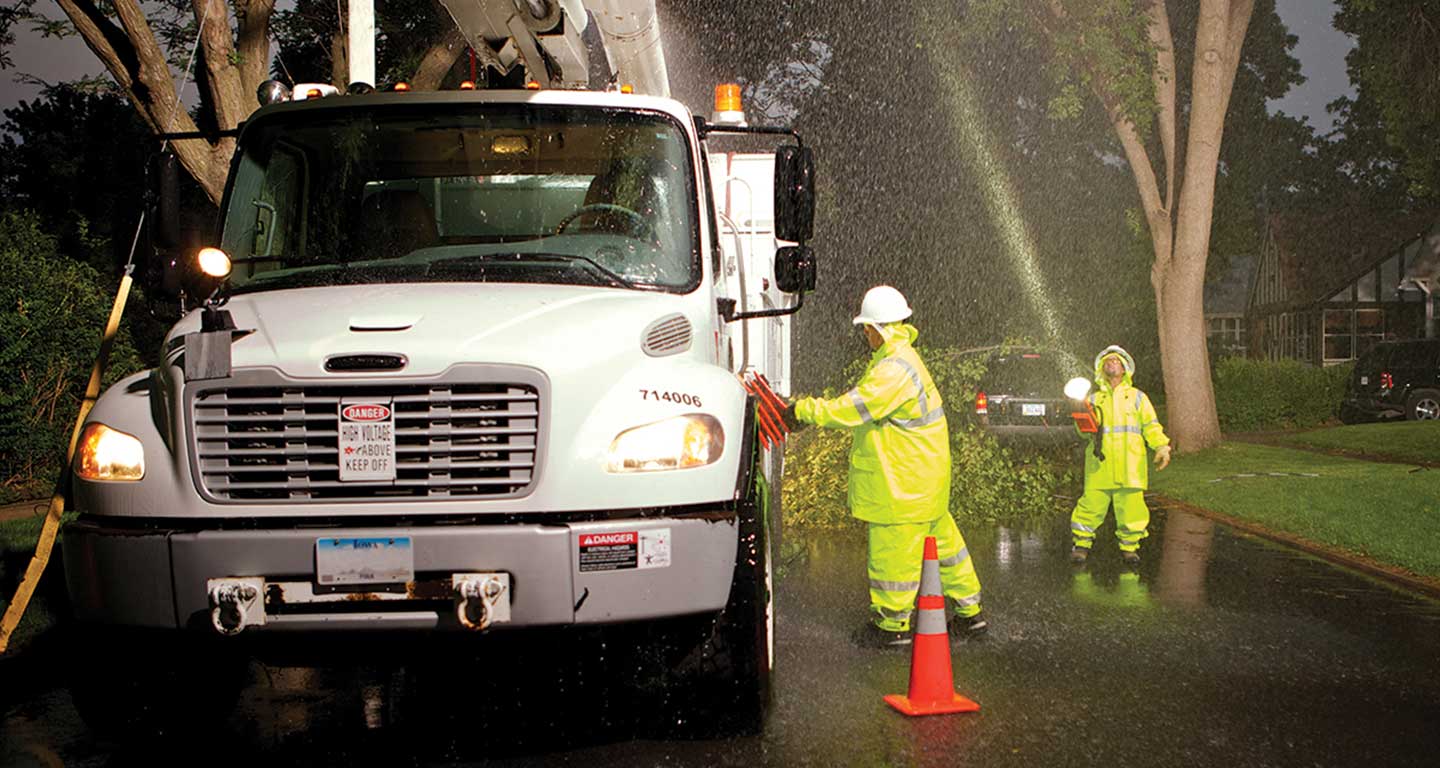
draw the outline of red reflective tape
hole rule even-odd
[[[921,610],[944,610],[944,597],[937,595],[923,595],[918,598],[917,607]]]

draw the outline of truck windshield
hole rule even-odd
[[[700,282],[693,174],[686,134],[676,122],[664,115],[593,108],[450,104],[400,110],[304,110],[260,122],[245,133],[225,211],[223,245],[236,265],[230,284],[236,292],[341,284],[466,281],[568,283],[684,292]]]

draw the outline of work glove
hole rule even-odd
[[[809,425],[807,423],[800,421],[796,415],[794,401],[790,401],[786,405],[785,409],[781,412],[781,416],[787,430],[792,431],[797,431]]]
[[[1164,470],[1170,462],[1172,449],[1168,444],[1159,448],[1155,452],[1155,463],[1157,471]]]

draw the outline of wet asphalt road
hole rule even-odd
[[[1440,604],[1178,511],[1157,514],[1138,574],[1122,571],[1108,523],[1089,565],[1077,571],[1067,563],[1066,521],[1060,516],[1033,532],[998,528],[964,530],[982,576],[992,631],[986,640],[958,645],[953,656],[958,690],[981,703],[980,713],[908,720],[882,704],[881,695],[905,690],[909,654],[856,649],[848,636],[865,618],[863,537],[831,534],[792,548],[779,588],[778,689],[764,736],[703,741],[664,740],[664,723],[648,722],[645,698],[618,700],[608,690],[603,660],[573,668],[551,659],[538,674],[522,674],[504,659],[495,659],[496,684],[474,687],[474,695],[446,701],[443,714],[415,709],[412,677],[383,663],[353,671],[252,666],[240,706],[225,726],[185,743],[124,743],[93,738],[80,723],[65,689],[41,685],[20,700],[0,695],[0,765],[105,765],[164,762],[199,764],[448,764],[642,766],[1278,765],[1436,765],[1440,750]]]

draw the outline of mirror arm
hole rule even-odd
[[[804,299],[804,292],[799,292],[793,305],[780,308],[747,312],[735,312],[735,303],[733,299],[720,299],[719,309],[722,319],[728,322],[790,315],[796,313],[802,308]]]
[[[695,120],[696,127],[701,139],[705,139],[711,134],[785,135],[793,137],[798,145],[804,147],[803,138],[793,128],[778,126],[741,126],[712,124],[702,117],[696,115]]]

